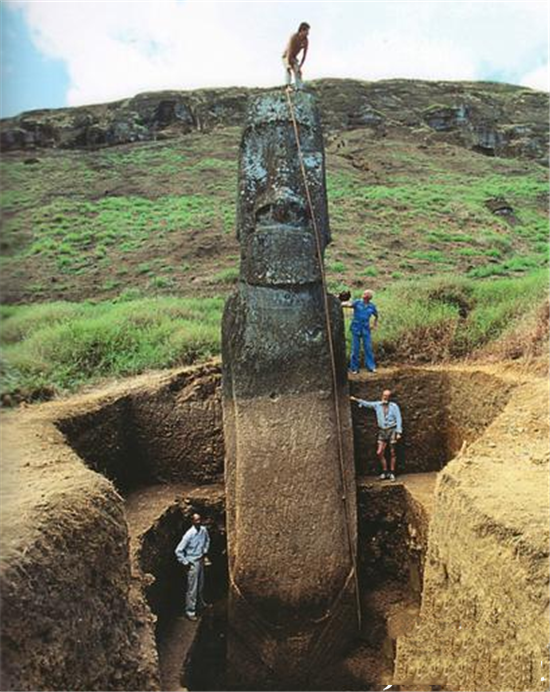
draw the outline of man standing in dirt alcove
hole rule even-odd
[[[390,401],[392,393],[388,388],[382,392],[382,397],[380,401],[366,401],[352,396],[350,399],[356,402],[361,407],[373,409],[376,414],[378,427],[377,444],[377,456],[381,465],[381,471],[380,479],[394,481],[395,479],[396,461],[396,446],[402,435],[403,429],[401,412],[399,406],[394,402]],[[388,443],[390,448],[390,470],[388,472],[385,454]]]
[[[203,597],[204,583],[204,562],[210,546],[210,539],[208,531],[202,524],[201,514],[195,513],[192,516],[192,525],[184,535],[175,550],[175,554],[179,562],[188,568],[187,575],[187,586],[185,610],[186,617],[191,620],[197,620],[197,612],[205,608],[206,604]]]

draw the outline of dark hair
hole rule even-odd
[[[310,29],[310,25],[306,22],[302,22],[299,26],[298,32],[299,30],[299,32],[303,30],[304,29]]]

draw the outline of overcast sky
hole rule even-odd
[[[366,1],[362,2],[255,0],[245,2],[196,0],[80,0],[2,0],[2,75],[1,112],[3,116],[35,108],[70,106],[115,100],[148,90],[198,88],[212,86],[268,86],[282,83],[281,54],[288,37],[302,20],[311,23],[310,49],[305,66],[305,79],[333,77],[373,80],[392,78],[501,81],[548,91],[549,2],[525,0],[516,1],[498,0],[471,2],[454,0]]]

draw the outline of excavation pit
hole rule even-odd
[[[8,414],[5,418],[9,452],[7,478],[9,531],[5,531],[2,570],[4,687],[23,689],[176,689],[183,684],[190,689],[223,689],[226,628],[227,563],[223,477],[223,440],[219,364],[140,379],[126,386]],[[351,395],[376,400],[383,388],[391,388],[403,412],[405,431],[396,484],[377,481],[374,415],[366,410],[353,409],[358,498],[359,566],[363,620],[361,636],[321,680],[312,681],[311,689],[378,689],[391,682],[399,638],[414,629],[423,596],[429,525],[434,508],[434,486],[438,473],[450,460],[465,453],[510,406],[511,394],[529,386],[511,377],[502,378],[482,369],[404,369],[361,376],[350,382]],[[184,577],[172,553],[194,510],[202,511],[212,528],[212,564],[207,575],[207,599],[214,603],[198,625],[182,620]],[[74,557],[85,547],[85,556],[75,563]],[[42,579],[28,579],[38,569]],[[95,619],[90,606],[103,614]],[[76,592],[79,599],[66,607]]]

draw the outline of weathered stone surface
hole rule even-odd
[[[449,131],[461,126],[468,122],[470,111],[467,105],[461,104],[457,106],[440,106],[436,105],[427,109],[423,115],[424,120],[428,126],[437,131]]]
[[[242,140],[238,210],[238,232],[241,245],[241,279],[238,292],[227,301],[222,328],[223,389],[229,565],[231,577],[229,617],[229,669],[235,683],[253,689],[303,689],[353,634],[357,628],[354,559],[356,547],[356,516],[351,425],[348,396],[342,312],[335,298],[330,304],[332,335],[327,334],[321,278],[314,231],[298,159],[296,143],[285,94],[279,90],[254,99],[250,106]],[[330,239],[324,178],[324,155],[319,118],[311,94],[300,93],[294,99],[306,171],[322,250]],[[337,393],[333,391],[328,337],[334,342],[337,367]],[[335,404],[342,423],[340,460]]]

